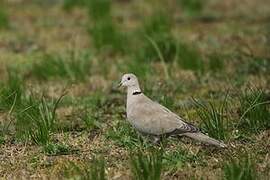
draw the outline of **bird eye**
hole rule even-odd
[[[128,77],[127,80],[130,80],[130,77]]]

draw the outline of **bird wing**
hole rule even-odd
[[[199,131],[196,127],[190,124],[183,121],[183,119],[178,116],[165,107],[153,101],[147,97],[143,95],[143,96],[138,97],[136,101],[133,103],[132,107],[128,113],[128,118],[131,123],[137,130],[142,132],[144,133],[157,135],[168,134],[178,134],[190,132],[195,132]]]

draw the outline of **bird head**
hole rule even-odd
[[[134,74],[128,73],[130,74],[125,74],[123,75],[120,83],[119,82],[119,86],[124,87],[125,87],[139,86],[138,80],[136,76]]]

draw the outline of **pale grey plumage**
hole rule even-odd
[[[126,111],[128,120],[135,129],[143,134],[151,135],[157,137],[163,136],[178,135],[184,135],[203,142],[221,147],[226,147],[225,144],[208,136],[201,133],[199,129],[189,123],[183,121],[183,119],[165,107],[153,101],[142,93],[137,79],[134,74],[126,74],[122,76],[121,85],[127,87],[127,102]]]

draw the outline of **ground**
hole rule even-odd
[[[69,1],[45,1],[16,0],[12,1],[1,1],[0,17],[7,17],[8,23],[0,23],[0,77],[1,81],[0,126],[1,130],[0,149],[0,177],[4,179],[47,179],[80,178],[91,179],[83,170],[90,169],[97,159],[105,159],[104,172],[107,179],[136,179],[133,165],[139,151],[147,159],[154,149],[162,151],[162,162],[161,179],[220,179],[234,177],[228,170],[231,166],[231,172],[243,172],[248,178],[248,172],[242,169],[247,166],[253,175],[249,179],[267,179],[270,175],[270,112],[269,108],[270,92],[270,1],[264,0],[224,1],[210,0],[206,1],[192,0],[195,4],[199,2],[199,9],[184,0],[163,2],[151,0],[147,1],[119,0],[111,2],[109,16],[105,6],[104,15],[102,8],[97,12],[85,4],[67,5]],[[126,91],[116,87],[123,74],[129,72],[135,73],[138,77],[144,93],[156,101],[164,105],[191,123],[201,128],[204,133],[228,143],[228,148],[222,149],[204,145],[186,138],[169,138],[162,146],[154,145],[139,136],[126,121],[125,110]],[[48,125],[48,137],[43,141],[30,134],[40,132],[38,123],[31,124],[34,119],[42,118],[44,114],[51,120],[55,121],[52,127]],[[38,107],[48,107],[50,112],[40,110],[42,115],[35,115],[28,121],[31,114],[22,114],[30,108],[30,97],[37,101]],[[64,95],[56,109],[56,119],[51,118],[53,111],[50,107],[63,93]],[[10,105],[6,103],[16,94]],[[4,92],[11,93],[4,97]],[[47,100],[42,104],[42,97]],[[82,170],[76,171],[78,165]],[[23,118],[26,122],[20,124]]]

